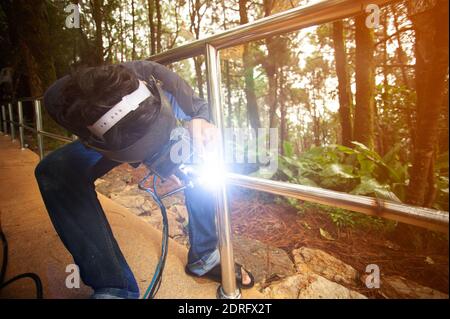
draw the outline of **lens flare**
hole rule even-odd
[[[225,167],[221,160],[215,159],[205,159],[202,164],[199,165],[198,170],[198,181],[200,185],[208,187],[217,187],[223,184],[225,180],[226,170],[225,172]]]

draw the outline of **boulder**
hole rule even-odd
[[[243,265],[248,270],[252,272],[256,282],[263,282],[269,278],[278,277],[282,278],[294,274],[294,265],[287,253],[283,250],[263,243],[257,240],[248,238],[241,236],[234,235],[233,241],[235,261]]]
[[[447,299],[450,297],[446,294],[428,287],[423,286],[415,282],[406,279],[400,276],[383,276],[381,279],[381,293],[385,298],[394,299]]]
[[[307,272],[302,273],[287,277],[279,281],[273,283],[269,286],[263,289],[262,292],[267,298],[288,299],[367,299],[367,297],[353,290],[351,290],[341,285],[331,281],[319,275],[307,271]]]
[[[337,283],[353,286],[357,285],[359,274],[354,268],[338,259],[323,251],[317,249],[313,249],[305,247],[301,247],[301,248],[293,250],[292,253],[297,271],[301,273],[309,270],[326,278]]]

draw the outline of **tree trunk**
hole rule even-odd
[[[268,79],[268,97],[267,99],[269,107],[269,127],[272,128],[276,127],[277,96],[278,81],[277,80],[276,46],[273,37],[267,37],[265,41],[268,52],[266,61],[262,64],[266,72]],[[274,0],[264,0],[264,16],[267,17],[271,15],[274,3]]]
[[[347,66],[347,60],[344,33],[343,21],[338,21],[333,23],[333,38],[335,53],[336,72],[338,80],[339,104],[340,104],[339,111],[339,116],[341,127],[342,144],[346,146],[351,146],[353,126],[352,123],[352,116],[351,112],[352,106],[352,94],[350,88],[350,83],[348,75]]]
[[[374,149],[374,116],[375,112],[374,87],[374,53],[373,30],[365,26],[366,14],[362,14],[356,17],[355,25],[356,31],[355,37],[356,41],[356,102],[354,126],[354,134],[353,139],[365,145],[370,149]]]
[[[56,75],[51,48],[49,25],[47,13],[46,1],[42,0],[37,0],[32,2],[23,0],[18,0],[11,2],[3,2],[1,5],[6,15],[10,32],[11,42],[19,47],[23,56],[28,76],[30,93],[34,97],[42,96],[45,91],[56,79]]]
[[[430,169],[434,166],[434,155],[439,133],[438,123],[440,114],[445,103],[444,99],[445,93],[446,79],[448,75],[448,42],[449,38],[448,29],[448,0],[437,0],[433,7],[421,8],[419,13],[412,17],[413,24],[416,35],[415,51],[416,55],[416,81],[417,103],[417,125],[413,163],[410,173],[410,181],[408,192],[407,201],[412,204],[421,206],[430,204],[429,193],[433,191],[434,177],[434,170]]]
[[[31,1],[19,0],[11,2],[2,2],[1,5],[6,15],[10,32],[11,42],[20,49],[20,51],[28,79],[29,90],[32,97],[41,97],[45,91],[56,79],[56,75],[53,57],[51,47],[51,42],[46,1],[42,0]],[[45,130],[57,133],[64,133],[65,131],[52,120],[48,113],[43,111],[43,122]]]
[[[135,4],[134,0],[131,0],[131,9],[132,27],[132,60],[136,60],[136,38],[135,19]]]
[[[162,50],[162,44],[161,40],[162,32],[162,24],[161,9],[161,5],[160,0],[155,0],[156,8],[157,24],[156,41],[156,45],[157,53],[160,53]]]
[[[285,95],[284,90],[284,86],[285,80],[283,76],[283,70],[280,70],[280,124],[280,152],[283,156],[284,154],[284,147],[283,147],[285,140],[286,142],[288,137],[287,134],[287,111]]]
[[[396,36],[395,36],[397,43],[398,48],[397,49],[397,56],[398,62],[400,65],[401,72],[404,85],[409,89],[410,87],[408,77],[406,70],[405,52],[404,52],[401,40],[401,34],[398,21],[398,14],[395,6],[392,6],[392,10],[394,18],[393,21]]]
[[[147,5],[148,3],[148,15],[150,31],[150,36],[149,40],[150,48],[150,54],[153,55],[156,53],[156,42],[155,25],[154,21],[155,9],[155,0],[148,0]]]
[[[103,19],[102,14],[103,0],[94,0],[90,3],[92,3],[92,10],[94,22],[96,27],[95,38],[95,44],[96,52],[94,60],[96,65],[100,65],[103,64],[104,60],[103,53],[103,37],[102,39],[103,33],[102,25]]]
[[[226,60],[224,61],[225,65],[225,75],[227,91],[227,97],[228,115],[228,119],[227,123],[229,128],[233,127],[232,126],[232,118],[233,114],[232,111],[231,92],[231,85],[230,68],[230,64],[229,60]]]
[[[119,6],[120,22],[120,52],[121,56],[120,61],[123,62],[124,62],[124,40],[123,23],[123,13],[122,6]]]
[[[244,44],[243,57],[243,63],[245,82],[245,91],[247,102],[247,110],[250,126],[256,130],[261,127],[258,107],[257,100],[255,92],[255,87],[253,71],[253,60],[251,46],[250,44]],[[248,23],[247,4],[247,0],[239,0],[240,24],[244,24]]]
[[[190,26],[190,30],[194,35],[196,39],[200,39],[200,31],[202,15],[200,14],[200,10],[203,5],[199,0],[190,0],[189,2]],[[195,67],[196,75],[197,86],[199,91],[199,96],[204,99],[204,90],[203,85],[204,87],[203,75],[202,71],[203,57],[202,56],[194,57],[194,63]]]
[[[199,93],[199,97],[204,98],[204,83],[202,70],[203,58],[201,57],[194,57],[194,62],[196,74],[196,77],[197,85]]]

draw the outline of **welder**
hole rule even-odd
[[[188,127],[199,127],[201,143],[210,143],[212,139],[209,109],[207,102],[197,96],[192,88],[179,76],[166,67],[152,61],[133,61],[124,63],[79,69],[55,82],[45,93],[43,102],[47,112],[58,124],[80,138],[76,141],[59,148],[47,155],[36,167],[35,173],[43,200],[55,229],[79,268],[81,279],[94,290],[92,298],[100,299],[139,298],[140,294],[136,280],[117,243],[95,191],[94,181],[122,163],[128,163],[135,167],[159,154],[166,145],[178,120],[188,123]],[[186,268],[186,273],[193,276],[201,276],[220,282],[221,278],[220,257],[217,247],[214,197],[211,191],[199,185],[185,189],[185,200],[189,216],[188,230],[190,243]],[[236,263],[236,275],[237,285],[242,288],[252,287],[254,283],[253,275]]]

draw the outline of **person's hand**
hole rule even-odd
[[[191,120],[188,124],[188,128],[194,143],[194,148],[198,153],[200,157],[204,154],[205,150],[210,150],[214,149],[217,144],[218,136],[218,128],[214,125],[203,119],[198,118]]]

